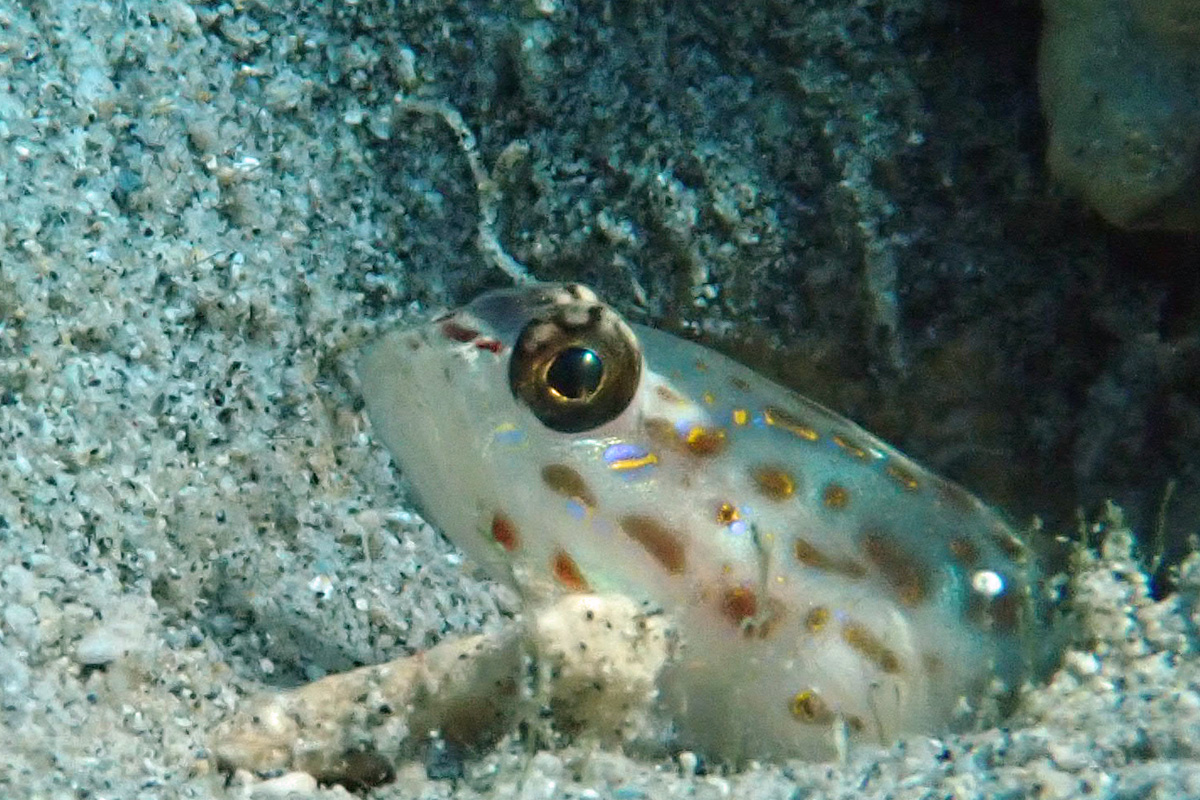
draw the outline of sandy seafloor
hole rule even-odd
[[[209,760],[209,733],[244,694],[419,650],[457,632],[493,628],[518,610],[417,517],[360,412],[351,367],[363,341],[420,302],[423,309],[465,299],[483,284],[501,284],[472,245],[477,206],[462,152],[441,123],[393,110],[396,90],[470,105],[467,122],[484,130],[514,125],[498,96],[522,95],[532,117],[555,91],[544,64],[570,61],[554,27],[591,15],[618,29],[626,17],[664,18],[651,4],[358,5],[63,2],[0,3],[0,765],[0,796],[7,798],[241,797],[269,790],[224,779]],[[1117,534],[1108,559],[1076,580],[1072,630],[1078,646],[1003,728],[853,752],[846,765],[761,765],[730,775],[681,775],[677,764],[572,748],[527,759],[512,741],[466,765],[465,779],[432,781],[421,764],[400,765],[398,782],[373,790],[376,797],[667,798],[1200,798],[1200,673],[1195,655],[1199,569],[1180,578],[1181,595],[1155,604]],[[576,276],[624,289],[623,309],[648,292],[643,319],[678,318],[679,297],[619,257],[638,237],[703,297],[775,234],[768,202],[756,199],[753,168],[723,165],[743,182],[722,195],[664,141],[644,146],[673,167],[644,193],[663,213],[659,227],[640,231],[587,192],[588,176],[607,167],[568,149],[537,153],[530,177],[506,201],[534,208],[558,232],[541,240],[528,224],[500,226],[501,239],[545,277]],[[851,211],[866,232],[888,200],[863,191]],[[724,231],[733,249],[696,245],[686,226]],[[558,215],[555,199],[520,189],[551,184],[579,201]],[[515,134],[481,134],[481,153],[490,163]],[[874,276],[882,328],[888,330],[887,277]],[[489,83],[456,65],[490,59]],[[897,242],[884,236],[852,246],[877,254]],[[599,240],[603,263],[586,264],[584,244]],[[712,254],[711,275],[683,256]],[[853,159],[841,163],[844,186],[856,185]],[[635,85],[613,100],[628,110]],[[646,138],[661,129],[647,110]],[[336,786],[301,795],[341,796]],[[569,238],[586,225],[605,232]]]

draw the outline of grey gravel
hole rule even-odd
[[[921,113],[899,62],[853,62],[837,81],[815,59],[795,64],[805,94],[829,103],[826,143],[775,155],[792,170],[786,180],[727,149],[671,138],[675,118],[740,137],[745,125],[803,127],[734,77],[681,90],[677,105],[631,122],[640,86],[585,88],[588,58],[621,60],[633,18],[653,33],[670,12],[654,3],[403,4],[36,2],[0,5],[0,794],[26,798],[345,797],[294,775],[226,780],[209,762],[209,733],[244,694],[418,651],[454,633],[496,629],[518,606],[501,588],[485,583],[411,507],[387,457],[365,431],[351,370],[358,347],[380,327],[503,282],[475,250],[476,188],[455,137],[436,119],[396,111],[397,90],[460,105],[504,193],[499,239],[540,277],[588,279],[640,319],[711,333],[761,325],[769,340],[829,344],[840,329],[839,356],[902,372],[912,353],[891,294],[909,252],[870,148],[919,148]],[[1108,525],[1105,562],[1076,565],[1072,653],[1049,683],[1031,692],[1008,727],[854,753],[845,765],[761,765],[733,775],[694,774],[694,759],[656,760],[577,748],[529,755],[518,741],[467,761],[462,779],[429,781],[423,763],[400,765],[396,782],[374,790],[382,797],[663,798],[1200,797],[1200,682],[1195,654],[1200,565],[1186,561],[1175,598],[1153,602],[1120,525]],[[610,93],[623,118],[554,119],[551,114],[566,91]],[[771,304],[807,252],[807,288],[858,299],[836,307]],[[981,240],[930,245],[930,276],[946,251],[959,260],[1006,258],[994,229]],[[882,31],[908,30],[937,5],[891,3]],[[629,60],[622,67],[666,84],[672,65]],[[506,164],[499,155],[525,133],[536,147]],[[570,48],[575,29],[598,29],[593,52]],[[852,413],[870,397],[847,389],[840,407]],[[1066,244],[1053,256],[1090,258],[1088,245]],[[804,35],[833,37],[864,29],[832,25]],[[982,302],[965,283],[962,313],[972,315]],[[813,240],[791,245],[781,230],[811,231]],[[837,153],[845,162],[806,163],[815,151]],[[889,115],[864,113],[883,98],[897,101]]]

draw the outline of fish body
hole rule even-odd
[[[939,732],[998,684],[1015,687],[1025,669],[1030,597],[1027,549],[997,514],[963,489],[932,474],[845,418],[706,348],[650,328],[630,325],[585,286],[542,284],[487,293],[462,309],[415,328],[393,332],[376,344],[361,364],[362,387],[372,425],[412,484],[429,519],[496,578],[511,582],[533,599],[561,592],[620,593],[671,613],[681,640],[680,651],[663,680],[662,700],[674,717],[679,743],[720,759],[833,757],[846,740],[886,744],[905,734]]]

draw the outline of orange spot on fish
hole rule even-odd
[[[904,468],[894,464],[889,464],[885,469],[887,474],[903,487],[906,491],[915,491],[919,489],[919,482],[913,473]]]
[[[868,528],[862,539],[862,548],[865,555],[894,589],[899,600],[906,606],[914,606],[926,599],[929,594],[931,580],[925,565],[904,550],[884,531],[878,528]]]
[[[868,456],[868,452],[866,448],[856,443],[849,438],[843,435],[835,435],[833,438],[834,443],[845,452],[854,458],[861,460],[865,460]]]
[[[555,578],[563,587],[572,592],[587,592],[591,589],[574,559],[562,549],[555,551],[551,563],[552,571]]]
[[[740,519],[740,515],[736,507],[732,504],[728,502],[723,502],[718,507],[716,514],[716,519],[720,524],[727,525]]]
[[[819,433],[812,427],[806,424],[797,417],[778,407],[770,406],[765,409],[763,414],[766,424],[779,428],[807,441],[817,441],[820,437]]]
[[[594,494],[578,471],[568,466],[560,464],[549,464],[542,469],[542,479],[546,486],[559,495],[578,502],[588,508],[594,508],[597,502]]]
[[[664,401],[674,404],[681,404],[685,403],[685,399],[665,385],[660,384],[655,389],[657,396]]]
[[[756,467],[751,471],[751,475],[761,495],[771,500],[778,501],[787,500],[794,495],[796,488],[796,480],[788,471],[779,466],[770,465]]]
[[[813,724],[829,724],[836,718],[827,704],[816,691],[809,689],[795,694],[788,705],[792,716],[801,722]]]
[[[440,327],[441,333],[448,339],[453,341],[465,343],[473,341],[479,335],[479,331],[473,329],[465,326],[451,319],[442,322]]]
[[[758,598],[754,591],[745,587],[733,587],[724,592],[721,609],[723,616],[740,628],[743,623],[754,618],[758,612]]]
[[[491,528],[492,538],[508,552],[512,552],[519,548],[519,536],[515,525],[508,517],[501,513],[497,513],[493,516]]]
[[[829,483],[824,489],[822,495],[822,501],[826,507],[835,510],[843,510],[849,505],[850,499],[850,491],[841,485],[836,483]]]
[[[680,574],[686,569],[686,554],[683,542],[679,535],[651,517],[638,515],[631,515],[620,519],[620,526],[625,533],[637,542],[660,564],[671,574]]]
[[[701,456],[711,456],[716,455],[722,451],[726,444],[726,432],[720,428],[709,428],[702,426],[694,426],[686,433],[685,440],[687,448],[691,453]]]
[[[830,610],[823,606],[819,606],[810,610],[805,619],[805,625],[807,630],[811,633],[817,633],[824,629],[828,624],[832,616]]]

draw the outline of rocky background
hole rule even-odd
[[[1138,553],[1177,562],[1200,524],[1200,247],[1160,198],[1187,195],[1186,173],[1134,220],[1116,217],[1046,153],[1063,118],[1038,95],[1039,8],[1030,2],[628,2],[186,3],[27,2],[0,7],[0,634],[0,790],[13,796],[203,797],[227,792],[209,757],[208,733],[243,694],[421,650],[453,633],[490,628],[517,611],[516,599],[485,583],[404,502],[404,488],[364,426],[352,373],[358,347],[376,331],[414,312],[457,303],[506,280],[475,247],[480,196],[459,136],[440,119],[394,103],[395,96],[453,104],[477,138],[470,146],[495,179],[499,241],[538,278],[588,281],[631,318],[696,336],[839,410],[995,503],[1021,524],[1038,514],[1049,533],[1076,534],[1076,512],[1116,498],[1143,536]],[[1127,581],[1089,594],[1111,613],[1085,616],[1078,639],[1133,642],[1115,658],[1086,649],[1009,732],[861,754],[847,767],[768,767],[735,778],[740,796],[789,797],[818,787],[829,796],[900,796],[912,786],[1014,791],[1196,794],[1187,629],[1193,592],[1152,607],[1126,557]],[[518,744],[474,764],[461,781],[461,758],[413,765],[378,796],[644,796],[661,774],[615,755],[538,755],[533,779]],[[687,774],[652,795],[727,795],[725,779]],[[1187,163],[1187,138],[1148,148]],[[1161,595],[1174,583],[1165,565],[1154,588]],[[1068,6],[1054,24],[1087,13]],[[1092,749],[1101,729],[1121,733]],[[1133,703],[1120,686],[1145,686]]]

